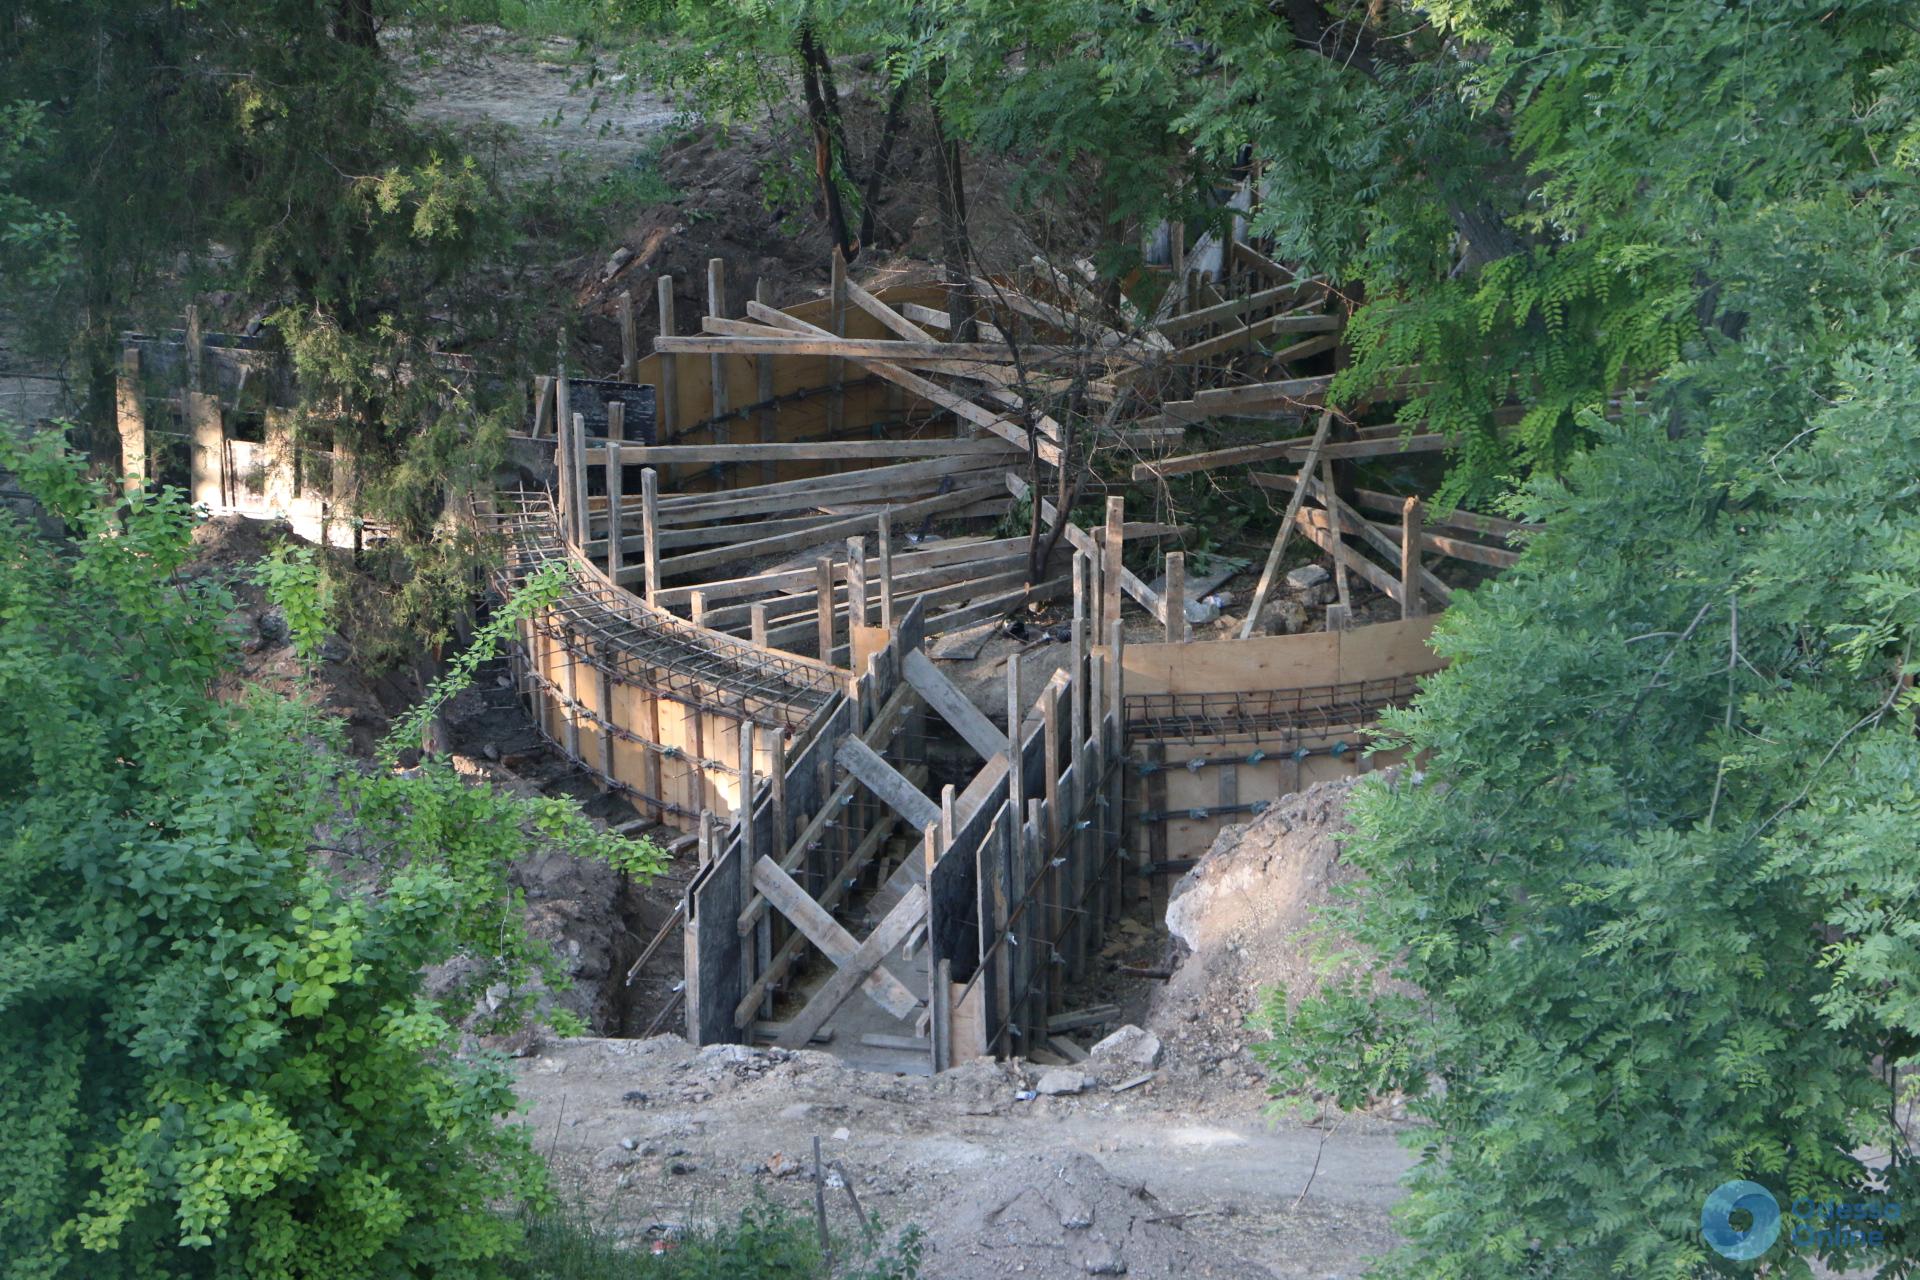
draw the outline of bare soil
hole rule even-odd
[[[1027,1096],[1048,1068],[980,1060],[932,1078],[897,1077],[851,1069],[824,1053],[718,1046],[696,1052],[675,1036],[648,1040],[572,1040],[551,1044],[515,1064],[534,1140],[554,1166],[559,1183],[584,1199],[616,1230],[636,1240],[727,1217],[762,1194],[801,1213],[812,1213],[811,1141],[820,1136],[825,1160],[843,1165],[865,1212],[889,1225],[920,1224],[934,1245],[923,1274],[936,1280],[1119,1273],[1145,1280],[1197,1277],[1353,1277],[1367,1257],[1395,1243],[1386,1217],[1410,1158],[1397,1140],[1405,1126],[1373,1118],[1351,1118],[1334,1128],[1265,1120],[1253,1093],[1233,1113],[1199,1118],[1154,1082],[1116,1093],[1106,1078],[1076,1094]],[[829,1208],[836,1229],[852,1226],[851,1204],[835,1189]]]

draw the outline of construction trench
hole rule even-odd
[[[938,282],[860,289],[836,263],[829,295],[782,309],[759,297],[732,319],[721,262],[711,264],[700,333],[678,336],[666,277],[654,353],[638,355],[631,299],[623,299],[624,357],[616,378],[540,378],[515,452],[522,478],[469,504],[506,548],[496,587],[509,593],[545,565],[564,564],[569,586],[551,609],[523,624],[511,678],[543,738],[641,815],[694,839],[698,862],[678,906],[624,967],[626,984],[679,960],[676,991],[642,1031],[684,1026],[689,1042],[819,1047],[858,1068],[927,1075],[983,1055],[1071,1060],[1114,1016],[1079,1000],[1119,919],[1162,919],[1169,889],[1220,832],[1310,785],[1394,763],[1366,750],[1373,722],[1441,664],[1425,641],[1452,588],[1432,571],[1442,557],[1490,572],[1511,563],[1513,523],[1457,511],[1429,523],[1422,501],[1339,485],[1337,461],[1435,452],[1446,442],[1406,424],[1358,426],[1324,409],[1328,363],[1343,323],[1333,292],[1231,242],[1208,278],[1172,259],[1158,311],[1117,332],[1076,267],[971,284],[979,341],[948,342],[950,290]],[[130,476],[181,479],[211,509],[284,516],[327,541],[364,536],[333,519],[352,485],[351,459],[293,444],[269,374],[243,342],[201,336],[190,318],[182,340],[129,339],[119,423]],[[992,526],[1034,492],[1095,492],[1083,467],[1093,449],[1130,450],[1135,483],[1229,468],[1288,497],[1287,513],[1238,634],[1197,641],[1188,619],[1223,573],[1191,576],[1179,551],[1152,585],[1123,566],[1124,547],[1183,531],[1127,518],[1122,496],[1106,494],[1104,524],[1084,530],[1038,498],[1052,554],[1034,575],[1028,536],[992,537]],[[1333,558],[1325,631],[1255,635],[1292,532]],[[1005,661],[1003,698],[962,690],[966,638],[1013,616],[1041,637]],[[1183,455],[1187,424],[1223,417],[1319,423],[1313,434]],[[1093,405],[1076,436],[1018,394],[1071,386]],[[1351,600],[1363,582],[1398,616],[1363,624]],[[1260,462],[1295,463],[1293,475],[1251,469]]]
[[[1072,1032],[1098,1028],[1103,1014],[1074,1002],[1121,914],[1152,914],[1217,831],[1308,785],[1393,763],[1365,752],[1371,724],[1440,663],[1424,641],[1450,590],[1426,565],[1435,553],[1497,568],[1511,561],[1505,522],[1455,513],[1429,533],[1419,503],[1363,492],[1360,500],[1401,517],[1383,528],[1314,480],[1333,459],[1433,450],[1437,442],[1392,426],[1179,457],[1185,419],[1219,413],[1317,414],[1330,374],[1209,387],[1206,361],[1278,333],[1310,334],[1276,364],[1330,350],[1339,326],[1324,288],[1296,281],[1248,249],[1231,298],[1170,302],[1147,342],[1094,328],[1085,288],[1042,271],[1017,283],[976,281],[983,341],[947,343],[949,291],[938,282],[862,290],[837,269],[829,296],[780,310],[759,299],[730,319],[720,262],[713,263],[701,333],[679,337],[667,302],[653,355],[628,350],[618,380],[541,380],[532,434],[553,448],[555,491],[500,492],[485,510],[512,548],[503,589],[552,560],[566,560],[574,586],[549,614],[526,625],[516,679],[546,737],[648,815],[698,837],[699,867],[668,930],[682,930],[684,1028],[690,1042],[819,1047],[858,1067],[923,1075],[981,1055],[1073,1058]],[[1039,413],[1031,450],[1048,474],[1104,444],[1148,452],[1136,480],[1273,459],[1298,461],[1309,491],[1289,504],[1293,527],[1334,557],[1343,602],[1350,572],[1399,605],[1396,621],[1346,626],[1336,604],[1322,633],[1193,641],[1182,555],[1172,553],[1158,591],[1121,565],[1124,543],[1179,531],[1127,520],[1122,497],[1109,495],[1102,528],[1065,526],[1043,571],[1029,583],[1028,539],[985,532],[1029,491],[1033,466],[1013,350],[999,326],[1018,326],[1022,360],[1096,361],[1107,395],[1136,405],[1077,442]],[[1064,662],[1006,661],[1002,721],[948,677],[940,640],[1023,612],[1039,601],[1054,612]],[[1189,392],[1178,401],[1122,387],[1139,373],[1177,370]],[[1122,610],[1129,599],[1156,620],[1164,638],[1128,643]],[[634,969],[668,951],[657,935]]]

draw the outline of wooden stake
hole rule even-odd
[[[831,556],[823,556],[816,561],[816,582],[818,651],[819,661],[831,664],[834,645],[834,573],[833,562]]]
[[[1340,517],[1334,484],[1333,463],[1324,459],[1320,465],[1320,480],[1325,508],[1330,521],[1329,536],[1332,543],[1341,543],[1344,524]],[[1338,603],[1344,613],[1341,629],[1345,629],[1351,614],[1352,603],[1346,557],[1336,555],[1334,571]]]
[[[724,442],[728,435],[727,428],[719,421],[728,411],[727,382],[725,356],[716,352],[710,356],[711,407],[709,415],[713,422],[712,432],[714,440]],[[713,317],[724,318],[726,312],[724,259],[716,257],[708,260],[707,313]]]
[[[767,607],[766,603],[755,603],[750,606],[750,636],[753,643],[762,647],[768,647],[768,630]]]
[[[1241,626],[1238,639],[1247,639],[1255,633],[1259,616],[1278,577],[1283,554],[1308,487],[1303,482],[1295,488],[1267,559],[1246,617]],[[1331,411],[1322,414],[1302,465],[1301,477],[1309,477],[1330,431],[1333,419]]]
[[[1402,514],[1401,552],[1402,618],[1413,618],[1425,613],[1420,584],[1420,556],[1424,526],[1424,505],[1417,496],[1408,496],[1405,501]]]
[[[1170,643],[1185,643],[1190,637],[1185,605],[1186,581],[1184,551],[1167,553],[1165,560],[1165,580],[1162,598],[1166,641]]]
[[[678,407],[677,398],[678,355],[662,354],[659,360],[659,382],[656,411],[657,439],[664,443],[672,440],[677,424]],[[657,283],[658,327],[660,337],[669,337],[675,334],[674,319],[673,283],[672,276],[662,275]]]
[[[608,503],[609,523],[606,564],[608,576],[616,581],[623,566],[623,494],[624,468],[620,458],[620,448],[624,435],[624,404],[616,400],[608,404],[608,444],[604,451],[606,461],[604,469]]]
[[[653,468],[645,468],[642,472],[644,583],[645,598],[651,603],[660,590],[658,537],[659,519],[658,512],[657,471]]]
[[[692,594],[690,602],[690,620],[697,626],[705,626],[706,604],[706,595],[704,591],[695,590]]]
[[[637,382],[639,360],[633,298],[630,291],[623,290],[618,297],[618,314],[622,351],[622,380],[630,383]]]
[[[1103,558],[1102,579],[1103,596],[1100,613],[1100,626],[1103,637],[1120,624],[1125,522],[1124,497],[1115,495],[1106,499],[1106,521],[1102,551]]]
[[[847,290],[846,264],[840,248],[836,246],[833,252],[830,268],[830,303],[829,328],[836,337],[844,337],[846,329]],[[844,362],[836,357],[828,361],[828,380],[832,389],[828,405],[828,434],[830,438],[837,437],[844,423]]]
[[[775,394],[774,357],[758,355],[755,359],[757,400],[764,406],[758,413],[758,437],[762,444],[775,443],[778,408],[773,405]],[[756,281],[755,300],[765,306],[773,306],[771,286],[763,276]],[[762,462],[760,472],[762,483],[773,483],[777,478],[777,464],[770,459]]]
[[[853,627],[868,627],[870,620],[868,600],[865,548],[864,537],[851,537],[846,539],[849,625],[851,635]]]
[[[590,510],[586,477],[586,432],[584,415],[575,412],[572,416],[572,434],[569,464],[571,468],[576,509],[574,523],[576,545],[583,547],[591,538]]]
[[[894,626],[893,573],[891,542],[891,508],[882,510],[878,517],[877,541],[881,626],[891,632]]]

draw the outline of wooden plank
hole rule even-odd
[[[858,951],[859,942],[769,857],[762,856],[753,864],[753,885],[820,951],[837,965],[844,963]],[[875,968],[860,985],[884,1009],[895,1018],[905,1018],[921,1003],[903,984],[884,968]]]
[[[874,931],[813,996],[799,1014],[791,1020],[777,1042],[780,1047],[794,1049],[803,1048],[813,1034],[825,1024],[870,972],[901,944],[927,912],[927,896],[923,887],[915,884]]]
[[[746,541],[710,551],[696,552],[671,558],[660,563],[660,573],[663,578],[768,555],[795,551],[815,545],[824,539],[861,531],[873,521],[870,515],[855,515],[820,526],[816,529]],[[970,505],[993,493],[994,485],[967,488],[899,505],[892,510],[896,520],[948,511]]]
[[[1295,522],[1306,536],[1334,558],[1337,564],[1355,572],[1397,603],[1400,599],[1400,585],[1395,577],[1349,547],[1333,533],[1330,521],[1324,512],[1300,510],[1296,513]]]
[[[965,563],[1014,553],[1027,545],[1027,537],[1022,536],[996,540],[962,538],[924,545],[927,549],[895,555],[893,561],[896,574],[927,568]],[[800,592],[812,588],[816,572],[810,567],[713,581],[699,585],[711,600],[733,599],[765,592]],[[657,602],[666,607],[684,606],[693,587],[663,589]],[[877,561],[869,561],[869,572],[877,570]]]
[[[622,379],[629,383],[637,383],[639,358],[633,299],[630,291],[622,290],[618,296],[617,304],[622,354]]]
[[[659,528],[657,471],[650,467],[642,471],[642,492],[644,596],[650,603],[659,595],[661,581],[658,533]]]
[[[831,662],[835,644],[834,611],[834,571],[832,557],[828,555],[818,558],[815,569],[816,591],[817,656],[821,662]]]
[[[1185,605],[1186,589],[1185,556],[1183,552],[1170,552],[1165,559],[1165,589],[1162,595],[1162,610],[1167,643],[1185,643],[1190,635]]]
[[[1421,541],[1423,530],[1423,505],[1419,498],[1409,496],[1404,503],[1400,544],[1401,559],[1402,619],[1420,616],[1424,611],[1419,581]]]
[[[1540,532],[1543,526],[1513,521],[1457,509],[1444,516],[1436,516],[1430,511],[1425,514],[1426,528],[1449,528],[1482,536],[1502,538]],[[1400,514],[1405,500],[1404,496],[1363,489],[1357,491],[1360,507],[1392,515]],[[1297,483],[1294,477],[1281,474],[1257,472],[1248,476],[1257,486],[1272,489],[1293,489]],[[1476,547],[1475,551],[1491,551],[1517,559],[1517,554],[1496,548]],[[1439,550],[1430,539],[1424,544],[1428,550]],[[1485,561],[1504,566],[1513,561]],[[1469,553],[1456,558],[1478,559]]]
[[[626,445],[621,454],[627,464],[669,465],[678,463],[723,465],[753,461],[838,461],[876,459],[924,459],[962,456],[1019,457],[1020,453],[998,438],[990,440],[962,439],[821,441],[793,443],[672,446]]]
[[[915,831],[924,831],[928,825],[939,822],[940,807],[859,738],[848,737],[840,742],[835,752],[835,761],[860,780],[865,786],[897,812]]]
[[[752,513],[756,510],[751,504],[760,499],[797,496],[817,498],[823,487],[829,487],[820,476],[709,493],[679,494],[661,501],[662,517],[677,521]],[[903,483],[939,479],[976,470],[991,471],[1000,465],[991,455],[948,457],[906,462],[867,469],[832,478],[830,488],[837,494],[876,492],[897,493]]]
[[[1122,590],[1151,614],[1158,617],[1160,610],[1159,595],[1133,572],[1123,568],[1120,581]],[[1072,546],[1088,555],[1096,566],[1104,564],[1100,551],[1100,537],[1089,533],[1070,522],[1065,525],[1063,535]],[[1178,527],[1132,522],[1123,523],[1123,540],[1139,536],[1157,536],[1169,532],[1179,532]],[[1027,497],[1031,487],[1016,474],[1009,472],[1006,477],[1008,489],[1016,499]],[[1042,517],[1050,526],[1058,520],[1058,513],[1051,501],[1041,498],[1040,503]]]
[[[1277,578],[1283,554],[1306,490],[1304,485],[1293,494],[1275,537],[1246,616],[1240,629],[1239,639],[1244,640],[1252,636],[1257,628],[1259,616]],[[1331,429],[1333,414],[1329,411],[1322,414],[1307,452],[1301,475],[1308,474]]]
[[[1319,281],[1310,280],[1266,289],[1218,304],[1172,317],[1155,325],[1159,333],[1170,336],[1195,328],[1238,319],[1249,312],[1272,307],[1284,307],[1301,298],[1314,289],[1322,287]]]
[[[624,403],[616,400],[607,404],[608,422],[608,444],[603,451],[610,535],[605,541],[606,568],[608,576],[617,582],[623,566],[624,542],[623,531],[624,523],[624,468],[619,458],[619,444],[624,438]]]
[[[1024,449],[1028,446],[1027,434],[1021,426],[916,374],[879,360],[855,359],[867,370]],[[750,313],[772,323],[802,332],[825,333],[819,328],[784,313],[750,304]],[[1056,467],[1064,465],[1065,455],[1058,445],[1042,439],[1035,448],[1042,460]]]
[[[1121,599],[1124,564],[1124,496],[1111,494],[1106,501],[1106,521],[1101,546],[1103,592],[1098,624],[1103,631],[1109,630],[1121,620]]]
[[[1142,482],[1228,466],[1297,456],[1302,444],[1297,436],[1283,439],[1139,463],[1132,468],[1132,480]]]
[[[1328,464],[1322,463],[1323,479],[1314,482],[1317,495],[1330,511],[1338,518],[1342,532],[1357,532],[1384,557],[1397,564],[1400,556],[1400,547],[1392,536],[1367,520],[1339,497],[1327,479],[1331,473]],[[1451,600],[1451,588],[1425,569],[1418,569],[1421,588],[1441,601]]]
[[[1327,315],[1275,315],[1252,323],[1228,333],[1177,350],[1169,359],[1176,364],[1194,363],[1276,334],[1329,332],[1339,330],[1343,323],[1339,317]]]
[[[659,383],[656,399],[657,439],[670,439],[678,427],[677,358],[663,355],[657,362]],[[670,275],[662,275],[657,282],[658,333],[663,336],[672,336],[675,331],[673,280]]]
[[[1008,750],[1008,739],[932,662],[923,651],[916,649],[909,652],[903,662],[903,676],[921,696],[983,759],[990,759],[995,753]]]
[[[710,429],[716,442],[724,443],[729,435],[723,419],[729,410],[727,373],[724,351],[711,353],[709,363],[710,389]],[[707,282],[707,312],[709,316],[720,317],[725,316],[725,263],[721,257],[709,258]]]
[[[677,354],[818,356],[866,361],[891,361],[907,358],[959,360],[1004,364],[1013,362],[1010,348],[996,343],[912,342],[896,339],[863,339],[831,337],[771,336],[707,333],[656,338],[656,352]],[[1085,354],[1073,345],[1035,345],[1022,347],[1022,358],[1038,361],[1068,359]]]

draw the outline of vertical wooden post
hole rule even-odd
[[[678,406],[677,389],[678,355],[662,352],[659,361],[659,382],[656,405],[656,442],[665,444],[673,442],[678,424]],[[675,325],[672,276],[662,275],[657,282],[658,329],[660,336],[675,336]]]
[[[555,377],[538,374],[534,379],[532,424],[529,433],[535,438],[540,438],[552,429],[554,421],[553,413]]]
[[[624,554],[623,499],[624,467],[620,457],[624,436],[624,403],[616,400],[608,404],[608,439],[605,448],[605,482],[608,506],[608,534],[606,564],[609,578],[617,583],[623,564]]]
[[[1073,591],[1073,611],[1070,636],[1070,671],[1073,677],[1072,726],[1070,735],[1076,744],[1083,742],[1089,731],[1087,723],[1087,686],[1090,675],[1086,667],[1087,634],[1086,621],[1087,594],[1090,559],[1084,552],[1076,551],[1072,563]]]
[[[1122,581],[1124,549],[1124,497],[1116,495],[1107,497],[1105,527],[1103,545],[1102,587],[1103,593],[1100,615],[1101,637],[1105,638],[1120,624],[1122,607]]]
[[[562,689],[567,704],[561,708],[563,731],[563,747],[568,757],[575,762],[581,762],[579,734],[580,710],[578,679],[579,654],[576,648],[576,637],[562,622],[559,639],[559,650],[562,663]]]
[[[846,539],[847,559],[847,589],[849,625],[850,636],[856,627],[867,627],[870,622],[864,537],[856,536]]]
[[[552,380],[552,390],[554,406],[554,423],[556,435],[563,435],[572,421],[570,406],[570,388],[563,369]]]
[[[1186,581],[1184,552],[1175,551],[1167,554],[1165,560],[1165,576],[1162,609],[1165,622],[1165,638],[1168,643],[1185,643],[1190,637],[1185,605]]]
[[[710,368],[712,436],[716,443],[726,443],[729,433],[721,420],[729,411],[727,384],[726,356],[714,352],[710,357]],[[719,319],[726,315],[725,280],[725,267],[723,259],[716,257],[709,260],[707,283],[707,314]]]
[[[584,415],[576,413],[572,418],[573,429],[569,465],[571,469],[577,510],[574,532],[575,543],[582,548],[590,540],[592,523],[588,491],[586,461],[586,432]]]
[[[891,633],[894,626],[894,612],[890,508],[883,508],[878,517],[878,530],[877,534],[880,611],[880,625]]]
[[[639,359],[633,297],[630,291],[622,290],[618,296],[618,315],[622,353],[622,380],[629,383],[638,382],[637,368]]]
[[[816,589],[818,620],[817,631],[819,660],[831,664],[834,645],[834,571],[832,557],[823,555],[816,562]]]
[[[1008,657],[1006,669],[1007,733],[1009,744],[1009,759],[1008,780],[1010,809],[1016,831],[1025,811],[1022,720],[1024,708],[1022,699],[1019,655],[1016,651]]]
[[[557,528],[565,540],[572,542],[577,500],[573,491],[573,472],[571,466],[571,439],[573,430],[570,418],[562,418],[557,423],[555,462]],[[338,487],[338,479],[336,475],[336,491]]]
[[[704,626],[707,602],[707,593],[703,590],[696,590],[690,593],[690,620],[697,626]]]
[[[778,411],[772,404],[775,394],[774,357],[761,355],[755,357],[756,383],[756,395],[761,407],[758,412],[758,437],[760,443],[775,443],[775,427]],[[766,306],[773,306],[772,289],[763,276],[756,283],[755,296],[757,301]],[[774,483],[777,479],[777,463],[767,459],[760,464],[761,483]]]
[[[1170,227],[1170,251],[1171,283],[1168,290],[1176,297],[1176,312],[1184,290],[1186,271],[1186,230],[1184,217],[1172,219]]]
[[[836,245],[831,258],[829,327],[836,337],[845,336],[848,297],[846,287],[846,263],[840,248]],[[828,439],[837,439],[844,424],[844,360],[832,357],[828,362],[828,379],[831,389],[828,405]]]
[[[656,469],[649,467],[642,470],[642,502],[644,573],[644,593],[647,600],[652,603],[660,588],[658,542],[658,481]]]
[[[1060,870],[1066,860],[1063,837],[1065,828],[1059,779],[1061,769],[1060,682],[1057,676],[1042,693],[1042,707],[1044,730],[1045,844],[1039,852],[1046,871],[1042,881],[1045,887],[1044,911],[1047,953],[1040,962],[1045,966],[1045,1008],[1048,1013],[1060,1012],[1064,1005],[1064,974],[1056,960],[1062,940],[1062,891],[1066,881]]]
[[[753,643],[763,647],[768,647],[768,630],[767,607],[764,602],[750,604],[750,636]]]
[[[1402,618],[1411,618],[1423,615],[1425,611],[1420,589],[1421,546],[1424,529],[1424,505],[1417,496],[1409,496],[1404,501],[1401,543]]]
[[[1330,542],[1339,542],[1343,539],[1345,524],[1336,506],[1336,492],[1332,460],[1322,460],[1320,467],[1320,483]],[[1345,630],[1345,621],[1351,610],[1351,598],[1348,572],[1345,560],[1335,555],[1334,560],[1334,577],[1339,607],[1341,611],[1342,625],[1336,629],[1330,615],[1327,630]]]
[[[148,468],[147,433],[141,391],[141,356],[138,347],[128,346],[123,351],[122,365],[116,380],[116,418],[121,447],[120,467],[124,491],[130,494],[138,492],[144,487]],[[290,457],[285,464],[292,465]]]

